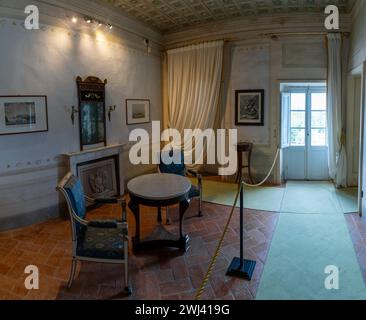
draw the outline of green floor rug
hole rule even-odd
[[[327,182],[288,182],[283,199],[278,225],[274,234],[256,298],[260,300],[275,300],[290,299],[297,300],[366,299],[366,289],[354,249],[343,214],[345,210],[354,210],[352,194],[336,191],[333,185]],[[338,266],[340,290],[327,290],[324,283],[327,276],[325,268],[331,265]]]
[[[255,188],[245,187],[244,196],[244,208],[264,211],[302,213],[334,213],[339,211],[345,213],[353,213],[358,211],[357,196],[357,188],[352,188],[336,190],[332,184],[328,182],[293,182],[291,181],[287,183],[287,188],[275,187],[257,187]],[[237,185],[232,183],[227,183],[208,180],[203,180],[203,200],[207,202],[224,205],[231,206],[234,202],[237,190]],[[191,179],[192,183],[197,184],[197,179]],[[285,204],[281,209],[281,203]]]
[[[330,182],[320,182],[291,181],[287,182],[282,204],[280,211],[290,213],[324,214],[335,214],[343,212],[334,187]]]
[[[245,187],[244,194],[244,207],[248,209],[267,211],[279,212],[285,188],[275,187],[261,187],[255,188]],[[234,202],[237,190],[237,185],[232,183],[227,183],[208,180],[203,180],[203,200],[212,203],[232,206]],[[196,180],[192,178],[192,183],[197,184]],[[239,208],[239,200],[237,205]]]
[[[261,300],[281,300],[285,299],[296,300],[361,299],[366,299],[366,289],[343,214],[303,214],[281,213],[278,225],[274,235],[259,287],[256,299]],[[339,267],[339,290],[326,290],[324,283],[327,276],[324,271],[327,265],[333,265]]]

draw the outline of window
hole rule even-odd
[[[326,93],[311,93],[311,146],[323,146],[327,145],[326,137],[327,135],[327,114],[326,109],[327,111]]]
[[[291,93],[290,104],[290,146],[305,146],[306,132],[306,94],[302,93]]]
[[[323,87],[307,86],[303,87],[297,86],[299,87],[286,87],[282,94],[282,134],[287,135],[282,137],[282,146],[304,147],[308,145],[315,147],[322,147],[327,146],[327,104],[326,89]]]

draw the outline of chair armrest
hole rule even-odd
[[[88,226],[94,227],[97,228],[118,228],[118,222],[114,220],[93,220],[88,222]]]

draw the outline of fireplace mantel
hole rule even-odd
[[[92,149],[81,151],[62,154],[65,158],[69,168],[68,168],[74,175],[78,174],[77,170],[78,164],[96,160],[105,158],[113,156],[118,156],[119,161],[119,173],[120,195],[124,195],[124,172],[123,159],[122,155],[125,145],[126,144],[117,144],[113,145]]]

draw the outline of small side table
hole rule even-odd
[[[191,183],[189,179],[185,177],[173,174],[149,174],[132,179],[127,186],[130,197],[129,207],[133,213],[136,221],[136,232],[133,241],[134,252],[142,250],[155,248],[168,247],[178,248],[185,253],[188,248],[189,235],[183,233],[183,223],[184,215],[189,206],[189,199],[188,195],[191,188]],[[158,208],[158,225],[149,236],[141,240],[140,231],[140,213],[139,206],[142,205]],[[162,226],[161,211],[161,207],[165,207],[179,203],[179,236],[172,234]]]
[[[238,170],[236,180],[236,182],[240,182],[242,179],[242,170],[246,168],[248,172],[250,183],[254,184],[254,180],[253,180],[251,172],[251,156],[252,154],[253,144],[248,142],[241,142],[237,144],[237,148],[238,166]],[[247,153],[247,165],[243,165],[243,153]]]

